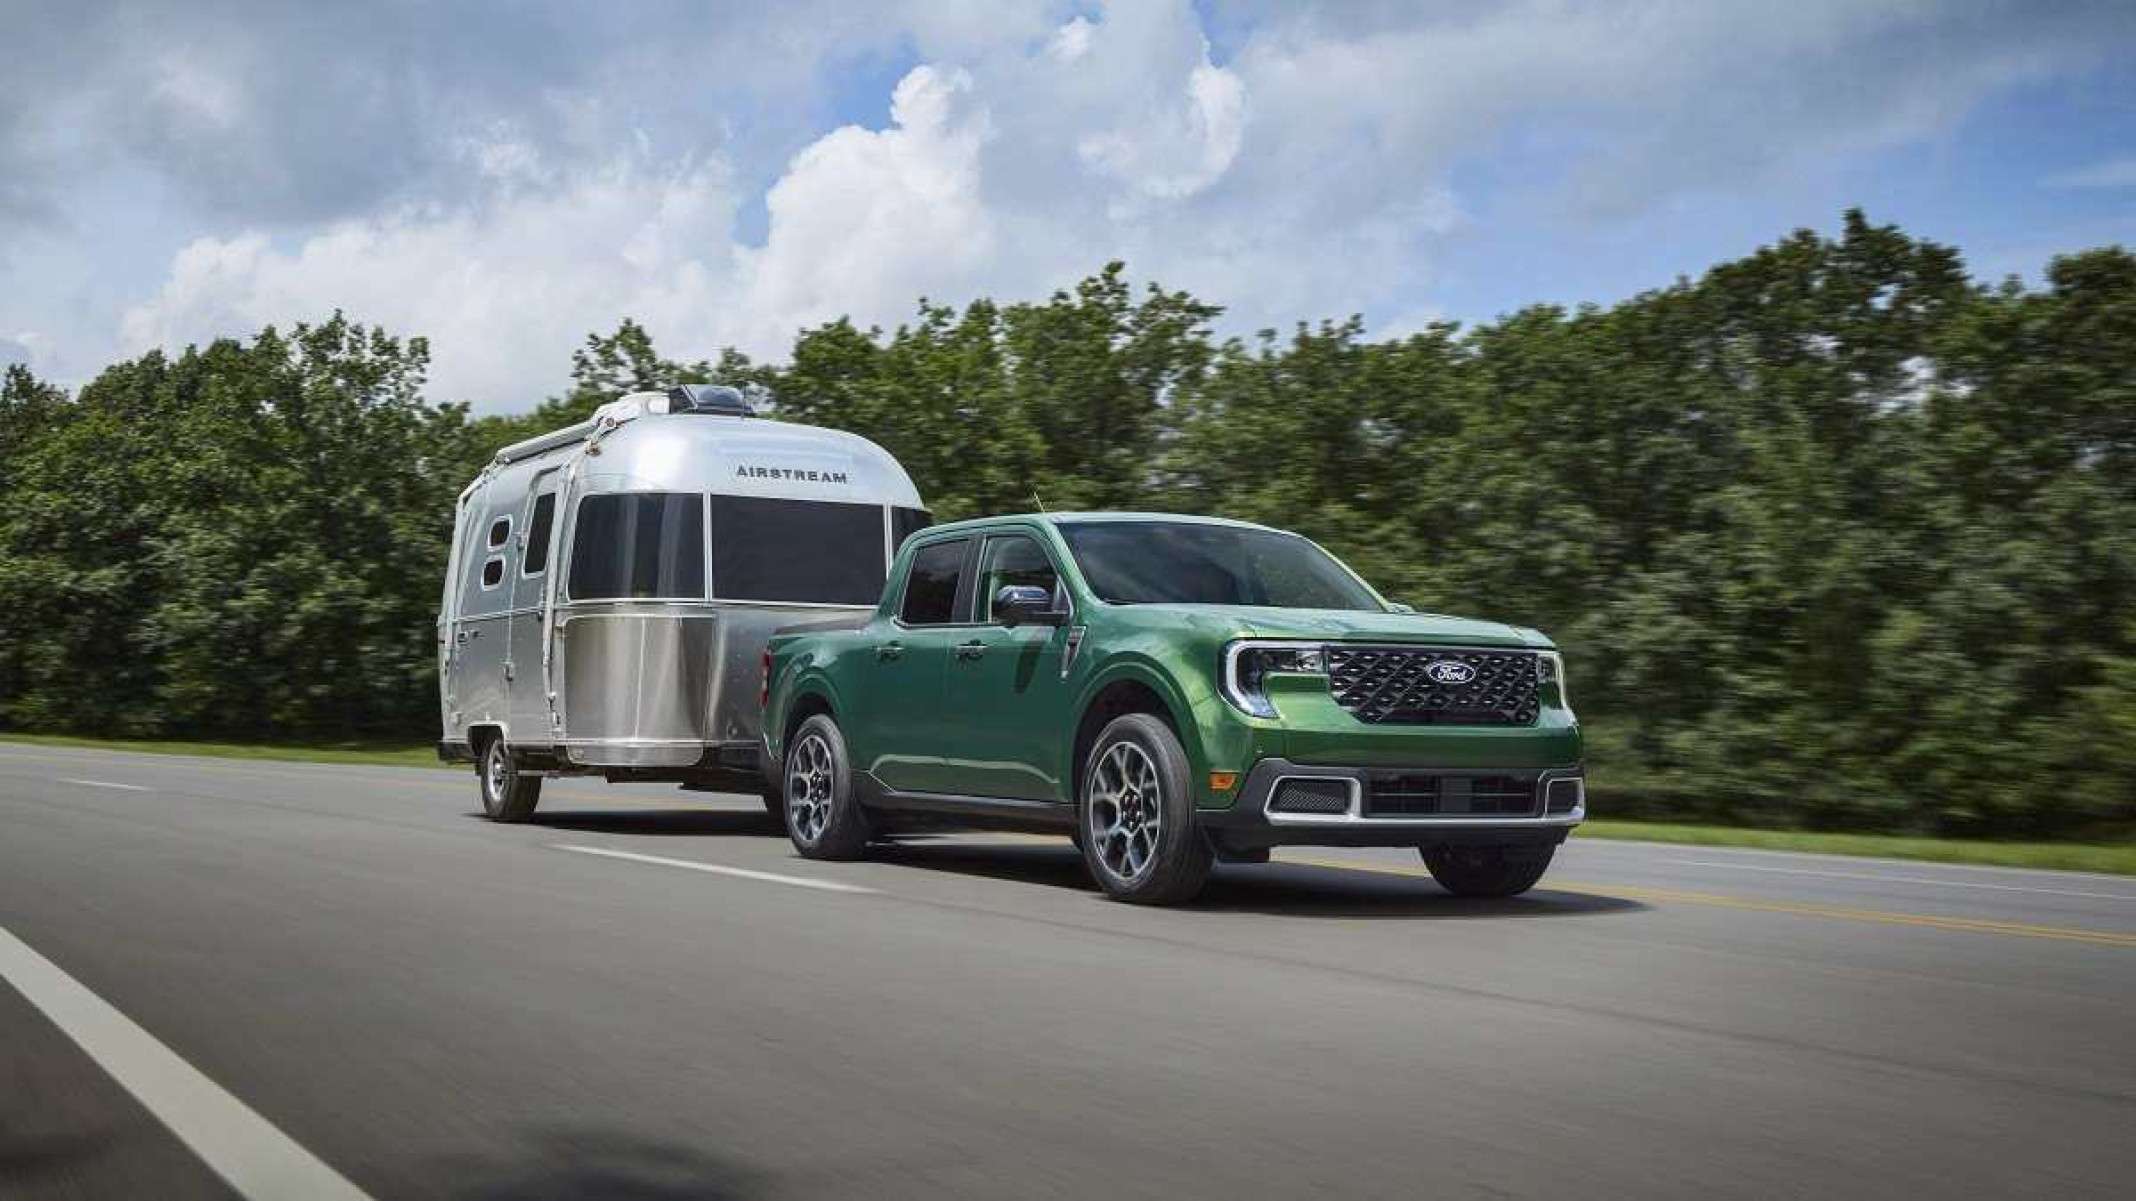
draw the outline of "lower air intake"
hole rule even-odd
[[[1283,779],[1276,785],[1269,807],[1270,812],[1295,814],[1342,815],[1348,811],[1350,787],[1346,781],[1335,779]]]

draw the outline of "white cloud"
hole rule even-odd
[[[436,125],[420,174],[328,223],[280,223],[246,214],[168,253],[168,268],[118,321],[127,351],[315,319],[337,308],[434,344],[434,395],[516,410],[560,388],[570,348],[627,315],[643,321],[670,355],[703,355],[733,344],[755,355],[780,357],[797,328],[841,316],[894,325],[924,296],[1041,296],[1112,259],[1231,307],[1230,329],[1366,312],[1381,330],[1418,329],[1440,311],[1431,292],[1433,260],[1447,239],[1492,216],[1494,196],[1456,195],[1457,167],[1496,160],[1509,130],[1554,129],[1569,149],[1545,177],[1520,180],[1579,221],[1606,220],[1700,191],[1745,192],[1948,128],[1986,94],[2098,54],[2103,39],[2086,13],[1914,2],[1567,6],[1545,0],[1438,9],[1410,5],[1289,5],[1211,25],[1188,0],[1142,0],[1071,14],[982,2],[869,11],[832,3],[754,17],[711,42],[642,36],[606,57],[590,53],[530,100],[521,79],[512,105],[456,106],[473,83],[395,101]],[[916,54],[876,128],[852,124],[791,137],[800,81],[838,73],[896,44]],[[163,126],[237,122],[241,139],[250,95],[175,67],[159,76]],[[761,198],[764,237],[737,236],[737,215]],[[245,154],[249,175],[271,178],[280,158]],[[1221,55],[1209,43],[1218,24],[1235,35]]]
[[[735,201],[718,162],[661,167],[633,155],[592,170],[556,174],[541,186],[501,185],[476,204],[448,210],[408,206],[377,218],[343,221],[285,248],[261,232],[195,240],[179,252],[159,293],[123,316],[123,337],[129,351],[181,345],[269,324],[321,319],[337,308],[398,333],[427,335],[435,349],[432,393],[442,399],[474,399],[486,409],[523,409],[558,387],[568,354],[588,332],[636,315],[657,333],[697,334],[736,270],[728,235]]]
[[[1078,154],[1094,169],[1117,178],[1149,197],[1174,200],[1194,195],[1221,177],[1236,157],[1243,137],[1245,118],[1245,88],[1236,74],[1203,62],[1192,69],[1186,81],[1184,104],[1146,116],[1144,123],[1084,136],[1078,143]]]
[[[917,296],[939,289],[962,289],[997,253],[995,226],[980,197],[981,150],[992,132],[988,113],[973,102],[970,74],[922,65],[903,77],[893,92],[890,127],[879,132],[851,126],[832,131],[799,154],[767,196],[771,232],[762,251],[744,251],[731,338],[752,349],[773,354],[785,351],[796,328],[848,314],[880,320],[907,311]]]
[[[33,344],[36,335],[25,332],[12,337],[0,336],[0,367],[17,364],[27,365],[34,368],[36,359]]]
[[[990,218],[979,199],[979,157],[989,126],[964,72],[921,66],[896,85],[887,129],[840,128],[797,155],[769,195],[770,237],[760,249],[734,242],[735,191],[724,162],[663,164],[642,144],[591,170],[559,167],[504,130],[466,143],[462,151],[482,190],[478,199],[459,206],[407,206],[378,217],[343,221],[285,247],[262,232],[197,239],[179,251],[158,294],[124,314],[123,335],[129,353],[324,316],[336,308],[399,333],[423,333],[434,344],[433,394],[495,410],[523,409],[560,385],[567,356],[586,334],[634,316],[672,353],[709,353],[723,344],[774,357],[788,350],[796,329],[850,312],[889,321],[932,286],[955,289],[985,270],[995,251]]]

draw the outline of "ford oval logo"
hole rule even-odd
[[[1457,685],[1469,683],[1476,678],[1476,670],[1470,665],[1454,660],[1440,660],[1427,665],[1426,674],[1434,682],[1445,685]]]

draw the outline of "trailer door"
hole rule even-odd
[[[558,491],[562,476],[561,468],[549,468],[534,476],[521,514],[519,563],[515,575],[505,671],[509,696],[508,712],[512,739],[522,745],[545,744],[555,733],[551,706],[543,679],[542,658],[547,616],[546,602],[559,526]]]
[[[439,633],[439,674],[444,737],[453,742],[466,738],[461,710],[460,679],[464,647],[468,634],[465,624],[466,591],[469,586],[469,563],[476,553],[475,543],[484,512],[488,482],[480,480],[463,495],[456,517],[455,544],[449,558]]]

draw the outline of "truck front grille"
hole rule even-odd
[[[1373,772],[1366,777],[1364,792],[1364,816],[1369,817],[1535,816],[1538,808],[1537,777],[1525,775],[1461,775]]]
[[[1361,721],[1376,724],[1452,724],[1502,726],[1533,724],[1540,708],[1540,667],[1538,654],[1528,651],[1458,648],[1329,645],[1327,651],[1330,688],[1336,702]]]

